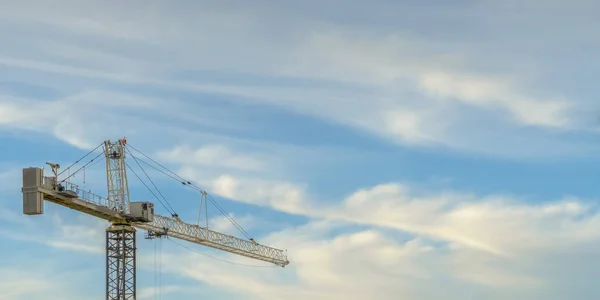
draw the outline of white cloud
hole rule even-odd
[[[506,81],[478,76],[466,76],[461,74],[431,71],[425,72],[420,76],[419,84],[427,93],[447,99],[453,99],[477,106],[501,107],[509,111],[515,119],[527,125],[549,126],[556,127],[565,127],[569,125],[568,114],[571,105],[566,101],[547,99],[543,100],[532,98],[514,90],[510,83]]]
[[[286,228],[258,238],[262,243],[289,250],[290,265],[284,269],[254,268],[235,266],[208,258],[167,251],[163,253],[163,270],[171,276],[180,275],[201,281],[216,289],[226,290],[234,294],[231,299],[304,299],[309,296],[313,299],[396,299],[400,294],[406,299],[437,299],[450,296],[462,299],[470,295],[492,299],[561,299],[560,295],[573,291],[576,286],[557,266],[570,262],[579,267],[575,269],[586,274],[588,266],[579,264],[579,248],[600,254],[599,218],[594,205],[577,199],[568,199],[536,205],[501,196],[480,196],[455,192],[422,192],[403,184],[385,184],[357,191],[341,202],[319,203],[305,195],[305,187],[289,186],[278,187],[276,183],[261,184],[253,181],[247,182],[236,178],[238,187],[228,189],[232,197],[251,200],[254,204],[270,206],[283,211],[308,216],[313,220],[303,226]],[[103,240],[104,224],[81,226],[79,221],[72,224],[55,217],[52,227],[57,234],[48,238],[50,246],[87,253],[91,244]],[[243,264],[255,264],[245,258],[219,253],[216,257]],[[593,284],[582,276],[577,277],[581,285]],[[286,199],[287,189],[301,193]],[[31,239],[44,241],[41,237],[32,235]]]
[[[41,220],[35,220],[36,217],[26,216],[16,217],[17,213],[7,209],[4,215],[8,215],[8,221],[14,220],[12,225],[18,225],[19,230],[15,230],[13,226],[8,227],[0,231],[0,235],[8,239],[30,243],[41,244],[37,247],[45,246],[83,254],[101,254],[105,252],[104,247],[105,234],[104,229],[109,225],[104,221],[98,220],[86,215],[76,215],[77,222],[69,222],[64,219],[64,213],[54,212],[51,208],[46,207],[45,218]],[[46,203],[46,205],[54,205],[52,204]],[[65,208],[60,207],[61,210]]]
[[[303,190],[294,184],[289,182],[285,182],[272,180],[252,179],[247,178],[239,179],[230,175],[222,175],[215,179],[208,185],[210,190],[222,196],[234,199],[238,199],[244,202],[260,205],[268,205],[280,210],[289,211],[298,210],[302,203],[303,195]]]
[[[600,216],[594,214],[595,205],[568,198],[536,205],[528,204],[518,199],[492,195],[482,197],[456,192],[426,193],[414,190],[409,185],[396,183],[384,184],[361,190],[349,196],[341,203],[328,201],[324,203],[306,190],[308,186],[275,179],[259,179],[244,175],[229,173],[216,173],[208,174],[191,167],[184,166],[181,173],[184,177],[194,180],[210,192],[241,202],[270,207],[288,213],[323,219],[341,221],[404,231],[419,235],[460,245],[504,257],[511,257],[539,249],[584,243],[600,236],[594,233],[600,224]]]
[[[30,224],[27,219],[13,211],[0,206],[0,220],[1,222],[5,222],[22,225],[29,224]]]
[[[393,235],[383,233],[376,229],[367,229],[358,231],[332,234],[334,228],[315,221],[304,226],[279,232],[266,239],[271,244],[287,244],[289,251],[291,264],[284,269],[262,269],[233,266],[203,257],[181,253],[166,254],[167,272],[174,274],[182,274],[210,285],[234,292],[238,295],[231,299],[305,299],[309,297],[313,299],[396,299],[400,296],[404,299],[463,299],[468,296],[489,299],[563,299],[562,296],[577,289],[577,285],[564,281],[568,275],[555,268],[557,258],[577,264],[577,251],[569,248],[556,253],[550,248],[536,250],[528,255],[510,258],[494,256],[487,253],[453,245],[436,243],[424,238],[412,238],[406,241],[400,241]],[[580,283],[589,286],[593,285],[592,279],[578,276]],[[242,263],[250,263],[240,258],[225,256],[227,260]]]
[[[351,34],[342,30],[313,34],[297,53],[298,56],[309,56],[310,59],[294,59],[290,63],[303,62],[303,67],[291,68],[304,76],[316,76],[335,81],[340,80],[354,84],[369,85],[379,88],[381,93],[393,97],[391,101],[374,98],[368,99],[370,109],[375,113],[370,121],[377,122],[377,114],[382,115],[389,109],[411,111],[418,114],[407,119],[426,118],[419,126],[404,127],[401,133],[408,135],[425,135],[436,123],[441,121],[443,111],[433,114],[410,110],[419,102],[426,102],[428,107],[438,105],[435,100],[439,96],[479,107],[498,107],[507,110],[518,122],[528,125],[551,126],[563,127],[567,126],[569,103],[563,100],[538,99],[529,92],[516,87],[514,83],[492,74],[479,73],[467,75],[468,67],[457,65],[456,59],[448,60],[428,49],[421,49],[426,46],[427,41],[407,36],[372,37],[367,34]],[[434,99],[429,99],[407,94],[395,94],[396,90],[409,90],[413,84]],[[446,141],[442,136],[446,133],[459,134],[452,131],[436,133],[436,139]],[[386,130],[392,134],[394,127],[380,127],[379,130]],[[515,75],[511,81],[516,81]],[[353,117],[347,116],[349,121]],[[360,101],[366,103],[367,99]]]
[[[23,299],[30,299],[31,296],[37,294],[39,295],[40,291],[44,291],[48,289],[51,284],[40,279],[35,280],[29,279],[17,279],[16,281],[14,275],[11,279],[3,282],[0,286],[0,299],[4,300]]]
[[[196,183],[211,194],[219,195],[219,196],[250,204],[274,208],[282,211],[297,212],[304,209],[305,205],[301,202],[305,197],[304,187],[295,184],[291,182],[277,180],[256,178],[250,175],[241,177],[227,174],[215,175],[199,172],[194,168],[184,167],[180,173],[183,177]]]
[[[226,175],[210,178],[200,176],[191,169],[185,168],[186,177],[195,179],[209,187],[209,191],[246,203],[271,207],[284,212],[305,216],[313,220],[325,220],[308,224],[303,230],[289,229],[260,238],[261,243],[289,249],[293,280],[283,275],[279,280],[265,275],[260,281],[247,281],[235,270],[233,275],[221,274],[227,270],[211,270],[209,274],[218,274],[217,279],[199,274],[209,270],[194,270],[189,266],[176,269],[191,277],[218,286],[239,291],[244,295],[261,295],[255,298],[310,297],[317,299],[334,299],[338,296],[359,299],[367,294],[378,295],[378,299],[391,299],[403,294],[408,299],[436,299],[443,296],[478,295],[487,299],[563,299],[559,296],[574,291],[576,285],[557,272],[557,260],[578,264],[578,249],[588,249],[589,253],[600,253],[600,218],[595,204],[585,200],[570,198],[533,204],[517,198],[497,195],[480,196],[453,191],[427,192],[399,183],[383,184],[357,191],[339,202],[329,200],[325,202],[308,193],[305,186],[274,180],[257,180],[234,175]],[[454,278],[452,283],[440,283],[446,292],[439,294],[427,288],[439,280],[446,277]],[[340,224],[364,226],[369,229],[352,233],[339,233]],[[398,239],[390,230],[416,236],[412,242],[391,242]],[[348,294],[339,293],[342,281],[346,286],[356,286],[358,290],[348,289]],[[367,244],[361,251],[352,250],[352,243]],[[414,253],[403,248],[418,244]],[[585,264],[576,269],[587,274]],[[342,240],[350,244],[337,249]],[[400,279],[406,286],[396,286]],[[402,274],[396,274],[394,270],[401,270]],[[395,261],[402,265],[394,266]]]
[[[89,283],[89,273],[80,271],[74,271],[49,262],[45,260],[41,260],[28,257],[28,259],[23,259],[19,263],[3,264],[0,270],[0,300],[39,300],[48,299],[48,297],[70,300],[80,299],[90,297],[94,297],[93,292],[84,291],[76,286]]]
[[[324,215],[348,221],[394,228],[461,244],[500,255],[518,255],[519,253],[563,245],[574,245],[592,240],[599,237],[589,230],[600,226],[600,215],[592,214],[595,207],[573,200],[567,200],[536,205],[527,204],[511,199],[494,196],[479,198],[459,193],[453,194],[420,194],[411,192],[409,187],[395,184],[378,186],[358,192],[347,198],[342,207],[334,207]]]
[[[0,119],[0,123],[11,128],[22,129],[52,134],[57,138],[78,147],[91,149],[100,142],[91,142],[90,138],[103,136],[111,133],[115,135],[123,132],[127,133],[132,130],[115,127],[119,123],[118,118],[123,115],[116,110],[130,108],[141,109],[152,106],[151,98],[144,101],[123,94],[111,93],[85,92],[55,101],[34,101],[25,99],[5,98],[0,98],[0,113],[6,116]]]
[[[176,285],[161,286],[160,287],[144,288],[137,290],[137,299],[143,300],[144,299],[156,299],[160,294],[160,297],[173,294],[179,293],[188,290],[184,287]]]
[[[209,218],[208,224],[210,229],[216,231],[234,235],[238,235],[239,233],[238,229],[234,225],[226,216],[219,216],[215,217]],[[235,220],[240,226],[246,230],[250,230],[255,227],[255,223],[262,223],[260,220],[250,215],[247,215],[240,217],[233,213],[228,213],[228,216]],[[201,218],[200,224],[202,227],[202,223],[207,219],[205,218]]]
[[[210,190],[215,193],[238,201],[271,207],[284,212],[312,217],[394,229],[458,244],[501,256],[511,256],[538,249],[570,247],[600,237],[595,231],[600,225],[600,215],[594,214],[595,206],[581,202],[575,199],[567,199],[535,205],[523,203],[517,200],[498,196],[477,197],[469,194],[455,193],[420,193],[411,190],[410,186],[399,184],[385,184],[362,190],[350,195],[340,204],[323,204],[312,200],[311,196],[307,194],[305,187],[286,182],[246,180],[229,176],[222,176],[214,180]]]
[[[21,180],[21,176],[22,172],[21,169],[15,168],[11,166],[6,169],[1,171],[0,172],[0,182],[2,183],[0,186],[0,192],[10,192],[8,191],[16,192],[20,192]]]
[[[18,73],[29,68],[32,79],[40,72],[51,72],[65,79],[59,84],[71,92],[78,86],[115,89],[110,83],[130,86],[226,95],[241,103],[254,102],[288,109],[297,113],[306,114],[375,134],[392,141],[415,145],[437,145],[498,155],[520,155],[524,148],[547,149],[546,155],[569,153],[577,154],[589,144],[567,145],[562,136],[541,136],[545,128],[576,128],[582,123],[572,115],[581,102],[550,91],[539,93],[530,84],[510,70],[487,72],[474,68],[470,60],[472,52],[469,48],[450,51],[450,45],[404,31],[391,32],[315,21],[300,12],[280,11],[286,21],[273,28],[269,22],[280,18],[259,9],[233,10],[214,4],[203,4],[202,17],[189,14],[190,9],[180,5],[165,7],[159,3],[152,3],[145,13],[128,10],[113,15],[113,8],[100,4],[78,4],[49,17],[44,9],[26,9],[21,5],[12,3],[13,11],[3,20],[25,32],[18,43],[0,52],[0,62]],[[73,115],[65,117],[55,129],[69,133],[62,138],[82,147],[90,143],[82,140],[83,133],[101,124],[86,124],[91,118],[75,118],[82,108],[72,106]],[[255,75],[275,81],[283,77],[294,84],[253,84]],[[120,124],[113,130],[128,128],[135,132],[144,126],[140,124],[134,128],[116,117],[103,124]],[[105,43],[103,48],[85,46],[80,34]],[[216,70],[227,74],[236,79],[218,80],[204,74]],[[34,20],[50,26],[38,27],[23,20]],[[494,142],[515,134],[519,135],[504,143]],[[203,28],[220,28],[219,35]],[[54,38],[38,39],[50,31]],[[4,106],[4,112],[15,111],[15,107]],[[212,121],[225,125],[220,115]],[[47,84],[41,77],[33,84]],[[287,30],[283,44],[281,30]],[[534,131],[518,131],[525,126]],[[207,107],[200,105],[196,109],[204,111]],[[492,52],[488,60],[497,59]],[[235,115],[224,113],[226,119]],[[528,140],[527,145],[522,145],[521,140]],[[307,84],[307,79],[317,84]],[[486,126],[479,124],[483,118]]]
[[[160,159],[181,164],[186,164],[202,166],[224,167],[229,169],[257,171],[265,168],[266,162],[266,158],[244,153],[236,153],[227,147],[222,145],[207,145],[193,150],[187,146],[179,146],[166,152],[158,152],[158,158]]]
[[[50,100],[32,100],[0,95],[0,130],[2,125],[6,126],[10,129],[22,129],[51,135],[72,145],[80,148],[91,149],[105,139],[115,139],[124,136],[134,136],[140,139],[131,139],[134,144],[139,145],[139,140],[152,141],[152,137],[161,136],[161,140],[168,141],[181,135],[190,135],[184,127],[169,124],[172,118],[194,125],[231,128],[233,123],[222,126],[211,118],[196,119],[193,112],[187,113],[195,106],[172,100],[163,100],[127,93],[102,90],[90,90]],[[144,118],[143,115],[152,116],[154,113],[161,117],[158,121],[151,118]],[[148,131],[151,127],[153,131],[151,135]]]

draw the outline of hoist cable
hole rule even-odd
[[[154,274],[153,272],[154,278],[154,299],[157,299],[157,293],[158,295],[157,286],[157,248],[156,243],[153,244],[154,248]]]
[[[158,295],[158,299],[161,299],[162,297],[162,243],[163,245],[162,239],[159,238],[159,247],[158,260],[159,260],[158,264],[159,268],[158,277],[158,288],[159,292]]]

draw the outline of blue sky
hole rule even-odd
[[[182,242],[145,240],[139,232],[139,299],[157,299],[155,275],[161,273],[160,293],[164,299],[442,299],[595,299],[600,291],[595,281],[599,274],[600,236],[596,173],[598,166],[600,106],[597,100],[599,4],[593,1],[436,1],[255,1],[250,5],[243,1],[127,1],[36,1],[4,2],[0,17],[0,115],[0,235],[5,246],[0,248],[0,299],[76,299],[104,297],[104,230],[108,224],[49,203],[43,216],[29,217],[21,214],[20,169],[53,161],[66,166],[106,139],[126,137],[131,144],[210,192],[257,241],[288,250],[291,263],[286,269],[236,266],[213,258],[261,267],[265,264]],[[149,172],[176,211],[188,222],[195,222],[200,196],[153,172]],[[86,172],[86,187],[105,196],[105,173],[100,163]],[[130,174],[132,200],[153,200],[151,194]],[[225,232],[238,234],[212,207],[210,225]],[[159,203],[156,212],[168,215]]]

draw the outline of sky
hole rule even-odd
[[[108,223],[47,202],[44,216],[22,215],[21,168],[56,162],[66,167],[103,142],[127,137],[128,143],[204,189],[259,243],[287,250],[290,265],[282,268],[174,239],[148,240],[138,231],[138,299],[459,299],[522,300],[595,299],[600,292],[600,217],[597,179],[600,145],[600,106],[596,79],[600,74],[598,1],[515,0],[401,1],[247,1],[0,1],[0,131],[0,300],[75,299],[103,299],[105,279],[104,231]],[[196,223],[201,195],[150,169],[148,173],[184,222]],[[106,176],[101,162],[76,175],[73,180],[100,195],[106,195]],[[209,225],[216,230],[241,236],[214,207],[209,207]],[[156,201],[139,180],[128,174],[132,201]],[[168,211],[156,202],[156,213],[168,216]]]

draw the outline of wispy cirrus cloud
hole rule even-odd
[[[72,79],[96,86],[99,79],[103,88],[118,89],[115,85],[141,87],[189,93],[220,95],[235,103],[265,105],[325,120],[363,132],[373,133],[390,141],[407,145],[448,147],[461,150],[504,156],[538,157],[542,149],[546,156],[585,154],[595,150],[595,144],[583,139],[576,142],[567,139],[562,130],[576,133],[589,126],[589,122],[582,122],[581,113],[586,102],[559,92],[538,92],[530,77],[522,78],[513,70],[494,68],[486,72],[470,63],[472,49],[460,42],[457,50],[452,50],[449,42],[435,40],[406,31],[388,32],[308,19],[300,10],[296,16],[289,11],[281,11],[292,18],[280,27],[290,31],[286,35],[266,24],[275,17],[264,18],[262,10],[225,10],[221,5],[211,4],[202,10],[203,18],[192,18],[181,5],[167,8],[156,2],[146,8],[153,17],[135,11],[124,11],[118,15],[109,14],[109,8],[99,4],[73,5],[70,9],[74,14],[63,12],[56,18],[46,18],[41,10],[28,10],[15,3],[14,13],[3,22],[24,26],[20,20],[40,17],[38,21],[50,25],[44,28],[58,38],[44,43],[44,53],[33,50],[23,53],[21,49],[36,40],[28,38],[38,36],[42,28],[31,25],[20,45],[6,49],[0,60],[7,67],[17,71],[50,72],[69,79],[58,85],[68,90],[73,88]],[[85,45],[80,35],[85,33],[104,42],[105,47],[93,49]],[[191,35],[190,28],[216,28],[222,29],[218,35],[209,31],[195,30]],[[500,63],[510,58],[494,52],[489,55]],[[469,11],[485,10],[489,4],[468,7]],[[233,47],[229,41],[249,43],[245,48]],[[443,6],[438,13],[443,17],[452,10]],[[289,43],[280,43],[276,36],[288,39]],[[486,126],[480,126],[481,117],[486,119]],[[113,24],[120,24],[117,31],[111,30]],[[224,19],[230,20],[225,27],[220,26]],[[527,140],[527,146],[520,146],[520,140]],[[149,34],[148,27],[157,29]],[[156,40],[166,41],[158,46]]]
[[[576,278],[569,278],[563,273],[550,267],[558,258],[565,264],[581,265],[581,253],[573,249],[554,251],[551,247],[540,249],[509,258],[450,243],[441,243],[422,237],[410,237],[399,239],[397,235],[383,232],[375,228],[341,233],[331,232],[345,226],[334,226],[327,222],[315,221],[302,226],[277,232],[261,240],[273,244],[284,244],[288,247],[292,264],[284,269],[261,269],[233,265],[190,254],[181,253],[165,255],[165,261],[169,261],[166,271],[175,274],[183,274],[187,277],[234,292],[239,297],[250,299],[276,298],[302,299],[309,297],[316,299],[363,299],[370,297],[380,299],[396,299],[399,295],[409,299],[436,299],[445,295],[479,296],[488,299],[537,299],[562,299],[571,292],[583,297],[588,291],[579,291],[572,285],[574,281],[587,281],[584,270]],[[252,263],[236,257],[223,256],[222,259],[243,264]],[[431,290],[431,284],[444,288]]]
[[[257,171],[267,167],[264,162],[268,159],[265,157],[258,157],[248,153],[235,153],[227,147],[220,145],[206,145],[200,148],[192,149],[187,146],[179,146],[167,152],[159,152],[158,157],[167,161],[179,163],[189,163],[194,165],[220,167],[231,169]]]
[[[444,296],[428,288],[443,278],[452,278],[451,283],[444,281],[444,293],[493,299],[561,299],[569,293],[585,294],[590,291],[575,291],[573,283],[585,279],[584,275],[568,279],[552,267],[559,259],[561,266],[571,264],[585,275],[590,270],[581,264],[581,255],[589,258],[597,256],[600,238],[596,233],[600,224],[597,205],[591,200],[569,197],[535,203],[523,198],[498,194],[482,195],[455,190],[427,190],[408,183],[386,183],[360,189],[341,199],[324,199],[312,193],[309,186],[287,181],[250,178],[231,170],[210,175],[184,166],[182,174],[197,181],[215,194],[249,204],[269,207],[287,214],[304,216],[311,220],[303,226],[268,232],[257,238],[261,243],[285,246],[289,251],[292,274],[275,271],[253,272],[252,280],[247,280],[242,267],[227,267],[217,260],[212,267],[203,260],[202,267],[183,263],[196,260],[193,255],[186,258],[168,257],[172,265],[170,272],[180,273],[208,284],[236,291],[245,297],[299,298],[311,297],[317,299],[362,299],[368,295],[382,299],[395,299],[399,295],[411,299],[434,299]],[[224,255],[219,258],[245,264],[251,263],[244,259]],[[349,285],[357,288],[343,289]]]
[[[30,255],[27,259],[23,258],[18,262],[9,264],[3,263],[0,267],[0,299],[5,300],[36,300],[47,299],[49,295],[63,299],[71,300],[89,297],[94,297],[98,293],[88,290],[83,289],[78,286],[95,281],[91,272],[87,272],[83,270],[74,270],[64,265],[61,266],[44,259],[32,259]]]
[[[560,197],[554,200],[547,199],[540,204],[533,204],[517,197],[491,194],[481,195],[450,190],[436,192],[423,190],[407,182],[389,182],[357,190],[342,199],[325,199],[320,195],[311,191],[309,184],[285,179],[269,171],[271,162],[263,160],[264,168],[259,171],[247,173],[244,168],[222,169],[210,172],[196,168],[192,158],[174,162],[182,176],[192,180],[209,191],[223,197],[248,204],[267,207],[289,214],[321,219],[396,230],[460,245],[503,257],[510,257],[531,251],[584,243],[600,238],[594,231],[600,224],[597,205],[590,199],[579,199],[575,197]],[[246,155],[229,149],[228,155],[240,158]]]
[[[510,256],[535,249],[555,248],[561,245],[572,245],[597,239],[593,228],[600,226],[600,216],[596,215],[597,208],[592,203],[571,199],[548,202],[542,205],[533,205],[507,197],[492,195],[482,197],[458,192],[436,193],[421,193],[411,190],[410,185],[393,183],[380,185],[354,193],[341,202],[333,201],[332,205],[309,200],[316,198],[310,196],[305,186],[286,182],[246,180],[239,178],[222,176],[214,179],[211,190],[222,196],[251,204],[271,207],[283,212],[311,217],[393,229],[459,244],[486,252],[502,256]],[[509,224],[500,220],[510,220]]]

